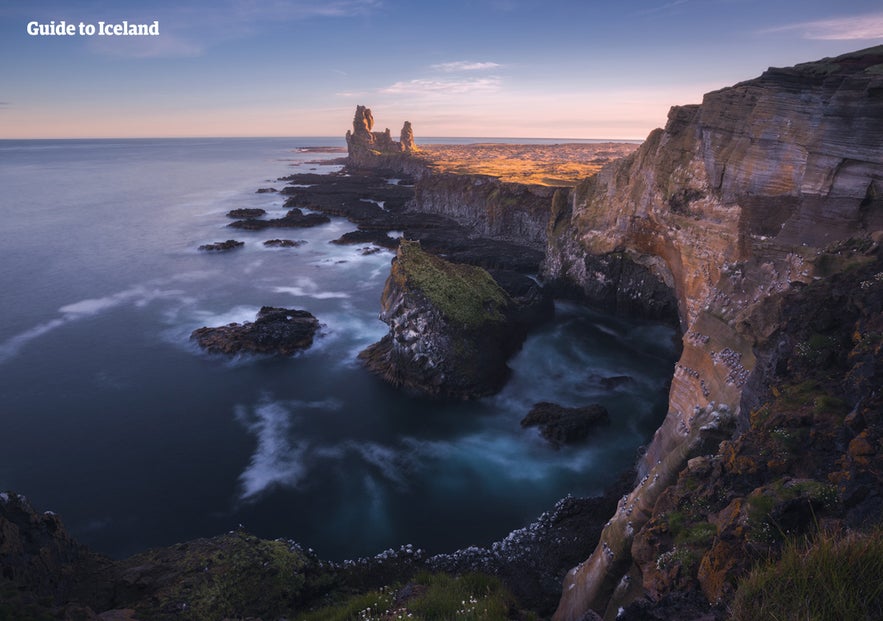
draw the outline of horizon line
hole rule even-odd
[[[345,135],[336,136],[330,135],[262,135],[240,136],[214,136],[193,135],[189,136],[72,136],[58,137],[22,137],[10,138],[0,137],[0,141],[74,140],[184,140],[207,139],[312,139],[345,141]],[[422,140],[416,140],[417,146],[434,144],[431,140],[518,140],[568,142],[586,141],[607,142],[644,142],[646,138],[611,137],[597,138],[555,137],[505,136],[428,136]]]

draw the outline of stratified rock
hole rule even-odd
[[[588,406],[567,408],[550,402],[539,402],[534,405],[528,415],[523,418],[520,423],[522,427],[529,427],[538,426],[543,437],[557,448],[565,444],[569,444],[585,440],[599,425],[610,423],[608,411],[602,405],[594,404]]]
[[[269,247],[281,247],[285,248],[290,247],[298,247],[303,245],[308,242],[305,240],[275,239],[274,239],[263,241],[264,246]]]
[[[611,598],[615,585],[632,569],[632,542],[645,525],[659,499],[691,456],[711,451],[729,433],[750,426],[749,414],[765,396],[774,371],[787,363],[781,333],[790,317],[783,309],[786,295],[862,262],[883,223],[883,46],[829,59],[765,72],[761,77],[705,95],[702,104],[671,108],[665,129],[654,130],[634,154],[609,165],[576,187],[567,200],[553,201],[544,274],[570,292],[577,291],[618,311],[644,307],[654,315],[676,302],[684,346],[672,380],[667,415],[637,467],[644,483],[622,500],[623,510],[611,519],[594,554],[567,577],[555,621],[573,621],[589,608],[613,616],[620,600]],[[833,353],[820,348],[819,363]]]
[[[209,352],[232,355],[242,353],[274,354],[286,356],[311,347],[314,336],[319,327],[319,321],[307,311],[264,306],[260,309],[254,322],[234,323],[220,327],[205,327],[194,330],[190,337]]]
[[[264,209],[258,208],[239,208],[228,211],[226,215],[231,218],[243,218],[247,219],[252,218],[256,218],[264,215],[267,213]]]
[[[203,251],[227,251],[244,246],[244,242],[231,239],[221,242],[216,242],[199,246],[198,250]]]
[[[381,319],[390,326],[390,332],[382,340],[363,351],[360,355],[370,369],[395,386],[432,396],[467,399],[493,394],[501,388],[510,375],[506,360],[520,347],[527,329],[510,318],[514,302],[485,270],[473,266],[451,263],[423,251],[419,243],[402,240],[383,293]]]

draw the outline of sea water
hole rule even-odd
[[[98,551],[118,558],[152,547],[243,528],[264,538],[291,537],[328,559],[352,558],[411,543],[432,553],[491,543],[533,519],[564,495],[595,495],[632,462],[665,413],[665,385],[675,359],[674,331],[661,325],[627,321],[559,302],[556,320],[534,332],[511,362],[512,379],[500,394],[473,402],[439,403],[396,391],[366,371],[357,360],[358,352],[384,335],[388,328],[378,320],[380,296],[393,254],[328,243],[355,226],[340,218],[317,228],[247,232],[227,228],[229,209],[261,207],[272,217],[283,214],[283,197],[256,189],[285,186],[276,178],[298,172],[331,172],[340,166],[317,161],[340,156],[300,150],[313,145],[342,146],[342,139],[228,139],[0,141],[0,489],[24,492],[38,509],[58,512],[73,535]],[[204,354],[188,337],[195,328],[252,320],[262,305],[307,309],[323,324],[312,348],[293,357],[243,356],[232,358]],[[532,429],[521,429],[519,420],[540,400],[570,406],[602,403],[613,419],[586,443],[554,450]],[[199,252],[198,245],[231,238],[246,242],[244,247],[228,253]],[[298,248],[266,248],[262,241],[279,237],[305,241]],[[600,378],[622,375],[633,380],[606,389]]]

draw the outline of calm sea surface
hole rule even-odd
[[[673,331],[655,324],[628,322],[561,303],[557,320],[530,337],[512,363],[513,379],[499,395],[472,403],[441,404],[397,393],[363,370],[355,355],[387,332],[376,316],[392,253],[363,256],[358,249],[327,243],[355,226],[341,219],[315,229],[244,232],[225,228],[230,208],[262,207],[272,215],[284,213],[278,195],[254,193],[258,187],[284,187],[274,179],[295,172],[336,170],[310,161],[339,156],[298,151],[299,146],[343,145],[342,139],[243,139],[0,141],[0,489],[24,492],[38,509],[58,512],[73,535],[100,552],[120,557],[151,547],[224,532],[239,525],[260,536],[293,538],[329,560],[365,555],[410,542],[433,553],[489,543],[528,523],[562,496],[594,494],[630,463],[665,414],[664,386],[674,363]],[[322,321],[322,331],[311,350],[292,358],[242,357],[233,360],[204,354],[188,340],[194,328],[251,320],[263,304],[307,309]],[[575,406],[599,401],[609,409],[614,423],[585,445],[555,451],[518,421],[541,399]],[[230,238],[247,242],[241,250],[219,254],[198,252],[198,245]],[[308,241],[297,249],[268,249],[261,242],[278,236]],[[611,391],[601,387],[599,376],[630,375],[635,381]]]

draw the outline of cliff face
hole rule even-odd
[[[553,187],[502,182],[490,176],[437,173],[424,176],[418,180],[415,189],[415,207],[420,210],[450,217],[471,229],[481,236],[518,243],[540,250],[544,249],[546,242],[546,231],[552,200],[557,190]]]
[[[624,498],[593,556],[568,575],[556,619],[578,619],[586,609],[604,610],[615,585],[632,568],[630,544],[652,513],[655,502],[691,456],[710,452],[729,427],[744,430],[749,426],[748,414],[765,396],[771,374],[783,354],[776,337],[786,318],[782,301],[787,293],[844,268],[848,262],[823,249],[852,238],[874,245],[883,232],[883,46],[833,59],[765,72],[760,78],[706,95],[701,105],[672,108],[665,130],[655,130],[636,153],[610,165],[575,188],[570,201],[556,201],[549,224],[546,276],[561,286],[596,296],[599,288],[630,289],[622,274],[605,266],[629,262],[646,283],[672,290],[684,336],[684,351],[674,371],[668,415],[639,465],[640,485]],[[636,304],[643,297],[634,285]]]

